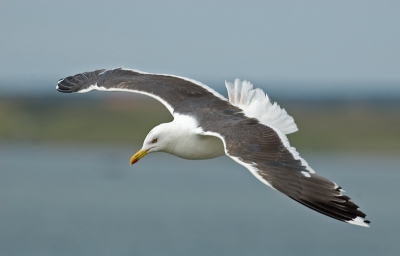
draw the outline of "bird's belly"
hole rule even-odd
[[[179,157],[192,160],[199,159],[208,159],[217,157],[225,155],[224,146],[222,140],[213,136],[193,135],[192,136],[188,136],[183,139],[176,145],[171,153]]]

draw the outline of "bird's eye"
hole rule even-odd
[[[156,143],[158,141],[156,137],[155,139],[152,140],[151,143]]]

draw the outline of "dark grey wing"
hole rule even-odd
[[[317,175],[289,144],[285,135],[279,131],[267,126],[261,124],[255,119],[246,118],[234,124],[224,125],[219,124],[217,125],[209,123],[208,127],[204,127],[204,134],[212,135],[220,137],[224,142],[226,154],[250,170],[260,181],[285,194],[300,203],[314,210],[333,218],[353,224],[363,226],[368,226],[369,221],[363,219],[367,216],[357,208],[359,207],[351,201],[350,198],[342,194],[343,190],[335,183],[321,176]]]
[[[225,98],[210,88],[196,81],[186,78],[169,75],[150,74],[139,71],[121,68],[115,68],[117,69],[107,70],[102,69],[75,75],[60,79],[57,86],[57,90],[64,93],[81,92],[87,92],[93,90],[116,91],[127,91],[145,94],[157,99],[165,105],[171,113],[177,112],[180,113],[189,113],[196,112],[195,110],[199,108],[206,108],[230,105]]]

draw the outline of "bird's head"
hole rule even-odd
[[[130,160],[130,164],[132,165],[139,161],[142,158],[149,153],[161,151],[165,151],[168,146],[168,143],[170,139],[168,135],[169,133],[169,125],[168,123],[164,123],[157,126],[152,129],[148,134],[145,139],[142,147],[138,152],[134,154]]]

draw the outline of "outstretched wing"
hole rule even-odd
[[[224,143],[226,154],[234,160],[245,167],[262,182],[283,193],[300,203],[314,210],[333,218],[353,224],[368,227],[369,221],[364,219],[367,216],[357,208],[360,208],[350,200],[350,198],[342,194],[343,190],[335,183],[323,177],[316,174],[308,165],[306,161],[300,157],[295,148],[291,147],[285,135],[278,130],[259,123],[256,119],[247,118],[233,125],[226,126],[216,125],[209,125],[203,134],[216,136],[222,139]]]
[[[227,104],[227,99],[202,83],[186,78],[168,75],[151,74],[135,70],[120,68],[110,70],[100,69],[75,75],[60,79],[56,88],[59,92],[68,93],[77,92],[81,93],[93,90],[112,91],[123,91],[134,92],[144,94],[154,98],[158,100],[165,105],[172,114],[175,112],[180,113],[184,113],[191,112],[199,108],[206,108],[205,103],[214,105],[221,105],[225,106]]]

